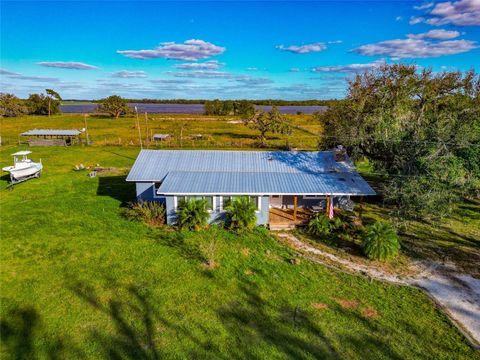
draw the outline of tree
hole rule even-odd
[[[5,117],[13,117],[20,116],[27,113],[28,110],[24,102],[13,94],[5,93],[0,93],[0,116]]]
[[[256,204],[247,196],[240,196],[233,199],[225,208],[226,209],[229,222],[229,227],[234,230],[239,231],[251,230],[256,224]]]
[[[383,66],[377,70],[358,75],[350,82],[346,101],[317,116],[324,128],[324,135],[320,141],[320,147],[327,149],[342,143],[354,158],[367,158],[373,165],[376,172],[386,175],[383,194],[398,209],[397,214],[402,217],[417,217],[440,216],[448,214],[458,196],[480,196],[480,150],[480,77],[472,71],[466,73],[452,72],[435,73],[429,69],[419,70],[413,65],[396,64]]]
[[[255,112],[255,105],[249,101],[245,100],[242,100],[234,102],[233,107],[234,105],[234,115],[240,116],[246,118],[251,118],[254,116]]]
[[[60,103],[61,99],[62,100],[60,95],[55,91],[51,89],[46,89],[47,96],[48,102],[48,114],[49,118],[51,114],[52,102],[52,101],[56,101]],[[58,105],[60,105],[59,103]]]
[[[384,261],[391,259],[398,255],[399,247],[398,237],[394,227],[387,223],[378,221],[371,225],[367,226],[362,238],[362,247],[365,254],[369,259]]]
[[[268,132],[275,133],[287,134],[291,131],[290,127],[286,120],[286,116],[279,112],[276,106],[273,106],[269,112],[261,112],[255,113],[253,117],[244,121],[244,124],[252,129],[259,131],[261,133],[258,137],[260,147],[266,147],[266,135]]]
[[[233,101],[229,100],[222,101],[222,100],[215,99],[210,101],[205,101],[204,107],[206,116],[207,115],[214,115],[223,116],[230,115],[234,113],[234,105]]]
[[[120,115],[128,114],[129,110],[127,101],[121,97],[116,95],[113,95],[106,98],[102,99],[97,107],[97,111],[107,113],[114,117],[118,119]]]
[[[179,204],[179,208],[177,214],[177,220],[178,224],[181,229],[194,230],[198,230],[206,226],[208,222],[210,215],[208,211],[209,207],[207,200],[203,199],[188,199],[186,200],[182,200]]]

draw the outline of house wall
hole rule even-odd
[[[136,185],[136,192],[137,200],[150,201],[156,200],[154,197],[154,183],[143,183],[137,182]]]
[[[220,196],[215,196],[215,207],[210,215],[209,223],[212,224],[220,223],[226,221],[226,213],[221,207],[221,203]],[[257,225],[264,225],[268,224],[269,218],[269,196],[263,196],[261,200],[261,208],[256,213],[257,221]],[[174,196],[165,196],[165,200],[167,219],[167,224],[172,225],[176,224],[176,216],[175,201]]]

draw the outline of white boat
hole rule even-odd
[[[10,173],[10,178],[12,184],[27,180],[32,178],[36,178],[40,177],[41,171],[43,168],[42,162],[34,162],[30,159],[28,159],[28,155],[31,154],[31,151],[20,151],[11,155],[14,157],[14,165],[12,166],[5,167],[1,170]]]

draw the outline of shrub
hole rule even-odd
[[[387,223],[378,221],[375,223],[366,227],[362,239],[362,247],[365,255],[371,259],[384,261],[393,258],[398,255],[399,245],[398,237],[394,227]]]
[[[256,209],[256,205],[251,201],[249,197],[245,196],[234,198],[231,202],[225,209],[227,212],[229,228],[235,230],[239,231],[250,230],[256,225],[256,217],[255,213]]]
[[[164,205],[157,202],[145,201],[142,201],[134,203],[130,203],[128,207],[124,212],[125,217],[130,220],[143,221],[149,225],[154,226],[160,226],[165,224],[165,214],[166,214]]]
[[[317,213],[309,222],[307,226],[307,231],[311,234],[322,237],[330,235],[333,232],[341,227],[342,221],[337,217],[330,219],[322,213]]]
[[[177,220],[178,224],[181,229],[198,230],[207,226],[208,220],[210,216],[208,210],[210,206],[206,199],[188,199],[180,201],[179,208],[177,214]]]

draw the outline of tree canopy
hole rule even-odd
[[[265,112],[261,111],[256,113],[249,119],[244,120],[244,124],[250,128],[259,131],[260,133],[258,137],[259,142],[259,146],[264,147],[266,146],[266,135],[268,132],[275,133],[288,134],[291,130],[286,118],[287,117],[279,112],[276,106],[273,106],[269,112]]]
[[[27,107],[24,101],[18,98],[14,94],[4,93],[0,93],[0,116],[7,117],[14,117],[23,115],[27,113],[28,111]]]
[[[449,72],[435,73],[430,69],[419,70],[413,65],[394,64],[384,66],[377,70],[358,75],[349,82],[347,101],[317,116],[324,126],[324,134],[320,141],[320,147],[327,148],[340,144],[346,146],[350,154],[357,158],[367,158],[373,165],[376,172],[386,175],[387,179],[384,194],[386,198],[397,206],[399,215],[413,217],[447,214],[452,208],[453,202],[457,196],[480,196],[480,78],[473,70],[463,74],[459,72]]]
[[[109,114],[113,117],[118,118],[122,115],[124,115],[128,113],[130,109],[129,109],[127,100],[117,95],[113,95],[106,98],[102,99],[97,107],[97,111]]]

